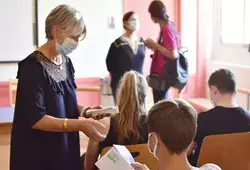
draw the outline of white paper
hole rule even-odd
[[[110,150],[97,161],[95,165],[101,170],[134,170],[134,169],[131,165],[134,161],[134,160],[132,156],[125,146],[115,145]]]
[[[125,160],[130,164],[134,163],[135,161],[133,157],[126,147],[121,145],[113,145],[114,149],[115,147],[116,149]]]
[[[87,110],[86,115],[99,116],[97,115],[108,114],[114,115],[120,112],[119,111],[119,110],[117,106],[108,108],[100,109],[93,109]]]

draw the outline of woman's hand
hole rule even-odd
[[[136,170],[149,170],[149,169],[145,164],[141,164],[137,162],[136,162],[132,164],[132,167]]]
[[[111,117],[111,114],[109,113],[105,113],[95,116],[90,115],[86,115],[86,110],[85,113],[82,113],[84,114],[80,116],[87,118],[92,118],[96,120],[98,120],[102,119],[106,117]],[[96,106],[94,107],[88,107],[87,110],[96,109],[101,109],[104,107],[100,106]]]
[[[90,115],[89,117],[95,119],[95,120],[99,120],[104,118],[107,117],[111,117],[111,114],[109,113],[103,113],[103,114],[95,116]],[[90,109],[103,109],[103,107],[101,106],[97,106],[92,108]]]
[[[148,38],[145,42],[146,46],[150,49],[155,49],[156,42],[150,38]]]
[[[89,119],[84,119],[83,117],[82,124],[80,126],[80,131],[81,131],[88,137],[92,139],[97,141],[101,141],[105,139],[107,137],[104,135],[102,135],[106,132],[102,131],[107,128],[102,124],[99,122],[95,120]]]

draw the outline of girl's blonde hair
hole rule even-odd
[[[119,144],[124,144],[125,139],[129,139],[132,143],[136,143],[138,140],[140,136],[139,129],[139,121],[140,115],[145,115],[146,113],[146,98],[148,90],[148,88],[147,83],[145,79],[142,75],[135,71],[128,71],[130,72],[126,72],[120,81],[120,84],[117,90],[117,104],[119,108],[120,113],[117,115],[116,119],[117,135]]]

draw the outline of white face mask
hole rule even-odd
[[[59,44],[57,41],[56,45],[56,49],[57,53],[63,55],[67,55],[71,53],[77,48],[78,44],[76,41],[71,38],[67,37],[66,37],[62,44]]]
[[[150,137],[152,137],[152,134],[149,134],[147,146],[150,153],[152,153],[157,160],[159,160],[156,154],[157,149],[158,141],[157,137],[155,137],[155,144],[153,148],[153,152],[150,148],[150,143],[149,145],[150,141]]]
[[[132,31],[136,31],[139,30],[140,26],[140,25],[139,21],[135,20],[131,20],[133,21],[128,21],[127,27]]]

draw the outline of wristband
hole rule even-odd
[[[63,127],[66,131],[68,128],[68,118],[65,118],[63,123]]]

